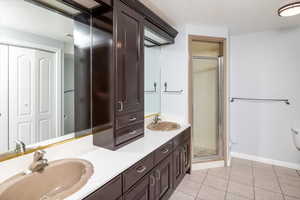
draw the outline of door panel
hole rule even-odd
[[[124,199],[125,200],[150,200],[149,185],[149,176],[147,176],[144,178],[139,182],[135,185],[133,187],[130,191],[125,194]]]
[[[17,139],[21,140],[22,141],[26,144],[30,144],[34,139],[33,130],[32,124],[34,124],[30,121],[28,122],[21,122],[16,125],[18,125],[17,130]]]
[[[173,166],[172,161],[172,157],[170,156],[167,158],[161,163],[157,166],[156,171],[157,175],[156,176],[156,186],[157,184],[156,190],[157,200],[164,200],[169,198],[173,190],[173,184],[172,186],[173,180],[172,167]]]
[[[39,80],[40,84],[39,91],[39,110],[40,114],[49,114],[47,113],[51,112],[51,104],[50,106],[51,99],[50,94],[51,96],[51,87],[50,89],[51,78],[50,69],[51,65],[48,59],[42,58],[39,62]]]
[[[9,147],[14,149],[15,141],[16,139],[20,139],[26,143],[24,144],[31,144],[37,141],[35,126],[35,109],[34,105],[36,104],[35,95],[36,97],[35,88],[35,72],[34,68],[35,64],[35,50],[17,47],[9,46],[9,103],[9,126],[10,136],[9,140],[10,142]]]
[[[16,117],[21,117],[32,116],[34,111],[33,108],[34,95],[31,95],[35,93],[34,92],[33,90],[34,84],[33,80],[34,76],[34,68],[33,70],[34,65],[31,59],[25,55],[22,55],[17,57],[17,63],[16,67],[17,73],[17,88],[18,112],[18,116]]]
[[[116,109],[119,110],[117,114],[121,114],[130,112],[138,110],[143,110],[144,100],[144,61],[143,32],[143,17],[119,1],[116,1],[117,15],[116,19],[117,32],[116,36],[117,40],[116,61],[116,102]]]
[[[200,162],[205,160],[218,159],[223,159],[222,121],[222,106],[223,102],[222,95],[223,90],[222,87],[222,68],[223,64],[221,57],[212,57],[194,56],[192,60],[193,103],[193,149],[193,162]],[[220,46],[217,43],[213,45]],[[215,53],[219,53],[219,51]]]
[[[24,141],[26,145],[49,139],[56,137],[55,106],[56,97],[54,89],[55,83],[54,77],[55,63],[55,54],[48,52],[19,47],[9,46],[9,102],[10,100],[9,109],[9,126],[10,136],[9,143],[10,149],[14,147],[16,138]]]
[[[180,146],[176,148],[173,154],[173,167],[174,165],[173,174],[173,188],[176,188],[178,186],[184,175],[183,170],[183,166],[182,162],[183,158],[182,159],[183,154],[182,151],[182,147]]]
[[[43,133],[41,134],[40,135],[40,141],[48,140],[47,139],[53,138],[52,131],[51,120],[46,119],[44,120],[40,120],[38,124],[39,129],[39,133]]]
[[[0,45],[0,128],[1,132],[0,137],[0,153],[2,152],[6,152],[8,149],[8,98],[8,46],[6,45]]]
[[[55,58],[55,54],[43,51],[35,51],[35,61],[37,74],[36,81],[37,81],[36,86],[37,95],[36,96],[37,100],[36,111],[37,109],[36,116],[36,120],[38,121],[36,129],[38,131],[37,135],[39,136],[38,140],[41,141],[46,140],[57,137],[57,133],[55,129],[56,125],[55,108],[56,95],[54,91],[55,79],[54,81]],[[42,132],[44,134],[38,134]]]
[[[191,145],[190,139],[184,143],[183,148],[183,153],[184,157],[183,162],[184,173],[186,173],[189,169],[191,166],[191,155],[190,153],[191,147],[190,143]]]

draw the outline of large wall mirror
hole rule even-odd
[[[102,75],[111,69],[110,53],[112,52],[112,11],[106,12],[104,18],[109,19],[105,25],[95,17],[91,17],[89,13],[93,13],[93,9],[97,10],[98,17],[102,18],[97,8],[104,6],[94,1],[73,0],[75,4],[66,4],[61,1],[43,0],[13,0],[9,1],[0,1],[0,146],[0,161],[17,156],[23,149],[19,148],[21,143],[25,144],[27,150],[34,150],[55,143],[94,132],[98,130],[113,129],[113,119],[110,107],[112,100],[110,88],[110,78]],[[156,31],[151,31],[146,25],[145,30],[145,116],[161,113],[161,45],[171,43],[158,35]],[[99,80],[108,84],[103,84],[106,88],[90,87],[96,84],[91,81],[92,79]],[[103,56],[97,64],[105,67],[93,69],[93,58]],[[92,102],[96,105],[106,105],[105,109],[94,106],[92,111]],[[101,110],[100,116],[95,110]],[[83,2],[88,5],[79,4]]]
[[[161,55],[161,48],[160,46],[152,45],[147,41],[145,39],[145,47],[144,51],[145,63],[145,96],[145,117],[150,116],[154,114],[160,114],[161,110]]]
[[[0,1],[0,131],[0,154],[15,151],[17,141],[22,141],[29,149],[41,145],[47,141],[52,141],[58,138],[65,139],[74,137],[76,133],[89,132],[91,124],[90,107],[90,82],[90,36],[89,15],[79,10],[56,1],[55,5],[51,5],[47,8],[37,1],[12,0],[12,1]],[[51,10],[52,6],[60,9]]]

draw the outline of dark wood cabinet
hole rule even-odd
[[[158,164],[160,162],[165,158],[172,153],[173,147],[173,141],[170,141],[160,147],[156,150],[155,150],[154,154],[154,158],[155,164]]]
[[[129,7],[119,0],[113,0],[113,7],[104,7],[93,12],[93,43],[92,47],[93,71],[92,81],[93,89],[93,122],[94,144],[98,146],[115,150],[143,136],[144,134],[144,17]]]
[[[120,175],[104,186],[99,189],[84,200],[103,200],[101,199],[110,200],[167,200],[171,195],[182,180],[187,172],[190,170],[191,164],[191,149],[190,151],[191,144],[190,127],[176,137],[162,145],[145,157],[126,170]]]
[[[190,170],[191,164],[191,146],[190,137],[183,145],[183,167],[184,173],[188,172]]]
[[[134,165],[128,169],[123,173],[123,190],[126,191],[131,187],[140,179],[153,169],[154,165],[153,158],[153,154],[151,154],[148,156]]]
[[[141,15],[118,0],[115,0],[115,27],[116,51],[115,55],[116,77],[116,114],[121,115],[144,110],[144,28],[143,24],[144,19]]]
[[[146,176],[128,191],[124,196],[124,200],[155,200],[155,178],[153,173],[151,173]]]
[[[172,174],[173,169],[172,156],[169,156],[164,160],[155,168],[155,172],[156,176],[155,175],[156,181],[155,193],[156,198],[154,199],[159,200],[165,200],[169,198],[173,191],[173,184],[172,186],[173,180],[173,172]]]
[[[121,175],[117,177],[92,194],[84,199],[85,200],[121,200],[122,198],[122,179]]]
[[[164,160],[158,165],[154,168],[152,172],[151,172],[142,179],[142,181],[137,182],[126,194],[124,200],[165,200],[169,198],[173,191],[173,187],[172,182],[173,178],[172,169],[172,156],[170,156]]]
[[[176,146],[176,147],[173,153],[173,187],[176,188],[179,184],[187,172],[190,171],[191,163],[191,143],[190,138],[191,140],[190,133],[190,129],[187,129],[182,133],[174,139],[174,146]]]
[[[173,153],[173,187],[176,188],[179,184],[183,178],[184,177],[183,162],[183,148],[184,147],[180,146],[176,148]]]

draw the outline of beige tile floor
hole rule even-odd
[[[193,171],[191,175],[186,175],[184,179],[172,196],[170,200],[300,200],[300,172],[298,171],[282,167],[274,166],[252,161],[234,158],[232,161],[232,166],[227,168],[216,168],[205,170]]]

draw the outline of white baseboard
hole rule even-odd
[[[211,161],[213,162],[197,163],[192,164],[192,171],[206,169],[219,167],[223,167],[225,166],[225,162],[223,161]]]
[[[234,157],[244,159],[260,162],[277,166],[285,167],[293,169],[300,170],[300,164],[287,162],[283,161],[275,160],[267,158],[242,153],[235,152],[231,152],[231,156]]]

